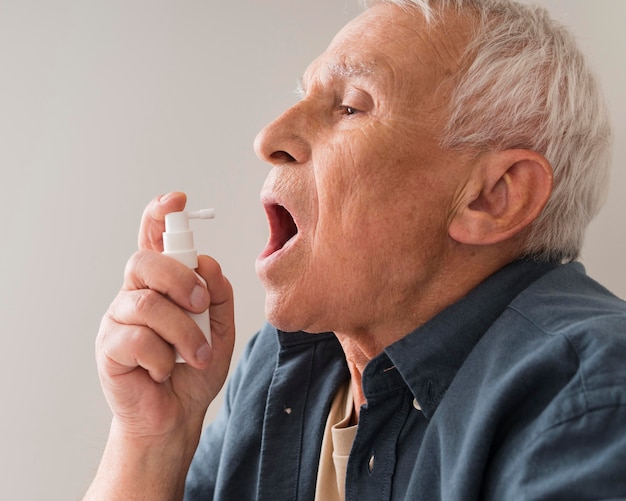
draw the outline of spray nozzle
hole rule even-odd
[[[188,212],[184,211],[168,213],[165,217],[165,231],[163,235],[164,253],[176,258],[194,270],[198,266],[197,261],[197,253],[194,244],[193,233],[189,227],[189,219],[211,219],[215,217],[215,213],[214,209],[203,209],[201,210]]]
[[[165,232],[170,233],[189,231],[189,226],[188,219],[211,219],[215,217],[215,210],[211,208],[188,212],[184,211],[168,213],[165,217]]]
[[[196,211],[188,212],[188,218],[191,219],[211,219],[215,218],[215,210],[212,208],[206,208],[208,209],[203,209]]]

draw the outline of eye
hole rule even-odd
[[[360,111],[359,110],[351,106],[342,105],[341,108],[343,112],[343,114],[347,116],[351,116],[356,114]]]

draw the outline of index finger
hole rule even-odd
[[[165,215],[172,212],[182,211],[186,204],[186,194],[181,192],[173,192],[156,197],[147,205],[143,213],[138,238],[138,245],[140,250],[152,250],[163,251],[163,243],[162,234],[165,230]]]

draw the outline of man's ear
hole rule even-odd
[[[486,154],[479,157],[462,193],[462,197],[450,222],[448,232],[451,238],[461,243],[475,245],[488,245],[504,241],[518,234],[538,217],[548,200],[552,191],[553,178],[551,165],[541,154],[529,150],[515,149]]]

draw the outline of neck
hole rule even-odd
[[[350,373],[355,409],[355,415],[358,421],[361,406],[367,403],[362,386],[362,375],[369,361],[383,352],[386,347],[399,340],[435,316],[449,306],[464,296],[486,278],[509,262],[510,260],[494,260],[488,265],[484,266],[464,267],[452,270],[440,277],[439,287],[422,290],[420,297],[413,298],[412,307],[407,308],[406,297],[402,302],[402,307],[397,316],[384,315],[389,319],[396,320],[382,325],[378,325],[371,329],[361,327],[349,332],[335,332],[345,354]],[[468,269],[474,272],[468,274]]]
[[[347,362],[351,376],[351,383],[354,402],[354,417],[358,423],[360,407],[366,403],[366,399],[364,395],[362,384],[362,375],[369,360],[375,356],[365,353],[355,340],[348,335],[336,333],[337,338],[342,346]]]

